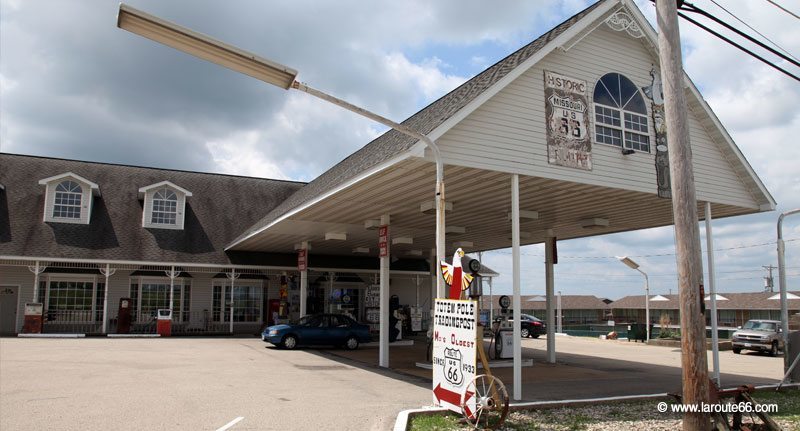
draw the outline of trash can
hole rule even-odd
[[[509,329],[502,329],[498,331],[497,337],[495,341],[495,357],[498,359],[509,359],[513,358],[513,348],[514,344],[513,335],[513,330]]]
[[[645,342],[647,338],[647,328],[645,324],[641,323],[633,323],[628,326],[628,341],[632,340]]]
[[[167,337],[171,336],[172,309],[157,309],[157,333],[162,337]]]

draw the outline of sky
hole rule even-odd
[[[288,92],[163,46],[116,28],[117,0],[87,1],[0,0],[0,152],[304,181],[310,181],[386,130],[381,126],[299,92]],[[590,4],[583,0],[486,2],[478,0],[408,1],[249,1],[129,0],[130,5],[301,71],[299,80],[399,122]],[[777,265],[775,223],[780,212],[800,207],[800,107],[800,84],[683,21],[681,27],[684,67],[779,205],[777,211],[715,221],[713,227],[718,292],[763,291],[764,265]],[[559,242],[556,288],[564,294],[585,294],[614,299],[643,292],[643,276],[617,261],[613,256],[631,255],[649,275],[652,294],[677,293],[675,246],[672,227]],[[764,1],[716,1],[795,56],[800,57],[800,21]],[[522,294],[544,293],[543,247],[535,245],[522,248]],[[785,221],[788,287],[800,291],[800,217]],[[492,282],[493,293],[511,293],[511,251],[506,249],[483,253],[484,264],[503,274]],[[693,3],[742,28],[741,24],[709,0],[697,0]],[[636,3],[653,24],[655,6],[643,0]],[[785,0],[783,5],[800,14],[800,8]]]

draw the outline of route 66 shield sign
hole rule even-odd
[[[445,361],[444,368],[445,366],[444,374],[447,381],[456,386],[460,386],[463,381],[464,375],[462,369],[462,353],[457,349],[445,349]]]

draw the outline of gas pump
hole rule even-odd
[[[508,359],[513,358],[513,327],[509,317],[510,298],[504,295],[499,298],[499,304],[501,308],[501,315],[493,321],[494,345],[494,354],[495,358],[504,359]]]

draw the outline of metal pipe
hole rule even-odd
[[[644,275],[645,281],[645,295],[646,317],[646,340],[650,340],[650,322],[649,291],[649,280],[648,275],[644,272],[637,268],[637,270]]]
[[[706,244],[707,254],[710,297],[711,328],[712,336],[712,351],[713,377],[718,387],[721,387],[720,374],[719,351],[719,344],[718,323],[716,293],[716,282],[715,261],[713,240],[712,225],[711,203],[706,201],[705,212]]]
[[[443,163],[439,147],[427,136],[405,125],[393,121],[343,100],[311,87],[306,84],[294,81],[290,87],[304,92],[387,126],[399,132],[424,142],[431,151],[436,165],[436,184],[435,188],[436,204],[436,267],[444,259],[445,251],[445,212],[444,208],[445,198]],[[437,297],[445,297],[445,288],[444,281],[441,277],[437,277]]]
[[[787,216],[800,213],[800,208],[782,213],[778,218],[777,225],[777,243],[778,265],[780,293],[782,333],[784,344],[784,371],[787,372],[789,367],[789,360],[788,356],[789,348],[788,325],[788,314],[787,293],[785,267],[785,245],[782,234],[783,220]]]
[[[547,349],[546,357],[548,363],[555,364],[556,360],[555,343],[555,329],[554,298],[554,260],[555,236],[547,236],[545,243],[545,266],[546,288],[545,296],[546,302],[546,327]]]
[[[559,333],[563,333],[562,318],[563,315],[562,310],[562,295],[561,291],[558,291],[557,294],[557,332]]]

